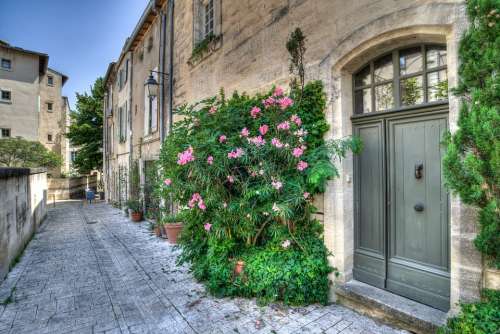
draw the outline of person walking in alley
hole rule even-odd
[[[91,188],[87,188],[86,191],[86,199],[88,204],[92,204],[92,200],[96,199],[95,198],[95,194],[94,192]]]

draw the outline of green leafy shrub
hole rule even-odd
[[[445,140],[447,150],[444,160],[444,173],[447,186],[459,195],[463,202],[479,208],[479,220],[480,230],[475,242],[476,247],[500,269],[500,75],[500,0],[471,0],[466,3],[471,26],[462,38],[459,52],[461,64],[459,70],[459,84],[454,93],[462,97],[462,106],[458,122],[459,129],[452,135],[448,135]]]
[[[294,103],[293,98],[299,94],[301,88],[295,89],[287,96],[280,87],[264,95],[249,96],[236,93],[229,99],[225,99],[224,93],[193,106],[183,106],[177,113],[181,119],[173,125],[173,130],[163,145],[160,157],[162,180],[161,193],[165,200],[172,200],[180,205],[175,221],[185,222],[180,241],[182,252],[180,262],[190,262],[196,278],[205,282],[212,293],[222,295],[254,296],[265,302],[280,300],[292,304],[326,302],[328,293],[328,275],[333,269],[328,265],[326,249],[322,241],[322,225],[310,215],[317,211],[313,204],[313,197],[324,190],[326,181],[339,174],[331,160],[342,158],[349,149],[359,150],[359,141],[351,138],[325,143],[323,137],[328,128],[324,115],[326,99],[321,82],[315,81],[305,85],[300,103]],[[237,260],[246,262],[243,275],[234,275],[234,267]]]
[[[488,290],[484,290],[482,301],[470,304],[461,304],[462,309],[459,315],[448,320],[447,325],[441,328],[438,332],[438,334],[487,334],[500,333],[500,291]]]

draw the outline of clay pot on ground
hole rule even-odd
[[[138,222],[142,221],[142,212],[133,212],[133,210],[130,214],[132,222],[133,221],[134,222]]]
[[[235,275],[238,276],[242,273],[244,269],[245,263],[245,262],[240,260],[236,262],[234,270]]]
[[[183,227],[182,223],[169,223],[164,225],[164,227],[166,231],[167,237],[169,242],[176,245],[178,236],[181,232]]]

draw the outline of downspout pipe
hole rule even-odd
[[[131,199],[132,191],[131,193],[132,177],[133,160],[133,117],[134,113],[133,112],[134,109],[132,103],[133,105],[133,51],[129,51],[130,55],[129,56],[128,80],[129,90],[128,109],[129,137],[129,167],[128,172],[129,176],[128,178],[129,182],[128,189],[128,199]]]
[[[159,113],[160,133],[160,142],[163,142],[165,139],[165,95],[166,91],[165,86],[166,81],[164,75],[159,75],[159,85],[160,89],[159,104],[160,108]],[[160,31],[159,61],[159,70],[161,73],[165,73],[165,63],[166,55],[165,57],[167,27],[166,26],[166,15],[162,9],[160,13],[161,26]]]
[[[168,129],[168,134],[171,132],[173,123],[173,103],[174,81],[174,18],[175,0],[169,0],[169,12],[170,30],[169,65],[168,73],[169,73],[168,79],[169,81],[168,87],[169,91],[168,96],[168,123],[167,121]]]

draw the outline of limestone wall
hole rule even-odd
[[[83,176],[79,177],[59,178],[48,178],[48,199],[51,204],[53,200],[80,199],[85,198],[85,189],[88,187],[95,189],[97,185],[97,176]]]
[[[2,281],[8,272],[11,264],[22,252],[27,244],[46,216],[47,184],[47,172],[43,169],[9,168],[0,168],[0,281]]]

